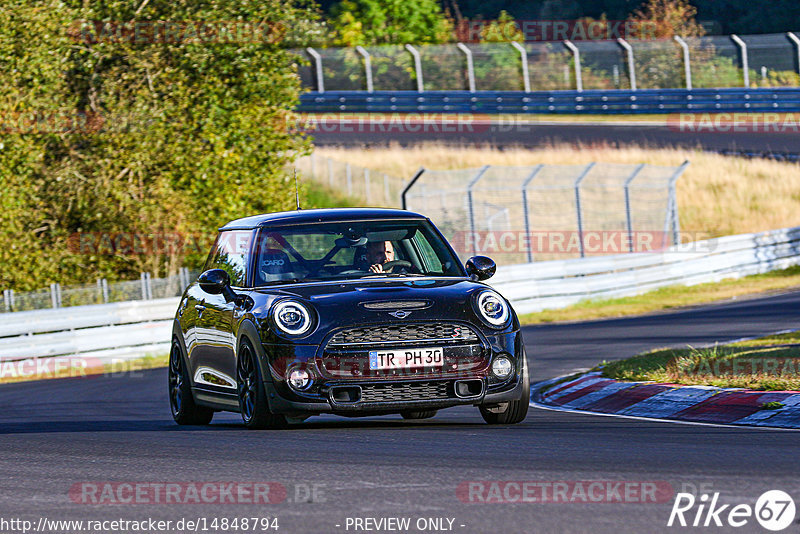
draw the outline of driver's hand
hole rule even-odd
[[[375,273],[384,273],[383,267],[382,264],[375,264],[371,266],[370,265],[369,271]]]

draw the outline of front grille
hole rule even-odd
[[[419,382],[387,384],[379,384],[361,385],[362,392],[361,397],[361,402],[392,402],[422,400],[448,399],[453,397],[449,394],[448,382]]]
[[[402,342],[436,342],[478,343],[479,339],[476,333],[468,327],[452,323],[436,322],[429,323],[394,325],[386,325],[352,328],[337,332],[329,342],[328,347],[340,347],[358,344],[393,343]]]
[[[411,309],[417,309],[426,308],[431,305],[430,301],[423,301],[374,301],[362,303],[362,306],[367,309],[374,310],[388,310]]]

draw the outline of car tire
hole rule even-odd
[[[180,425],[206,425],[212,420],[214,411],[210,408],[196,404],[192,392],[187,368],[179,341],[173,338],[169,359],[168,378],[170,406],[173,419]]]
[[[286,418],[282,415],[270,413],[259,365],[259,359],[252,345],[248,340],[244,339],[240,346],[237,361],[237,394],[240,410],[244,424],[249,429],[274,429],[285,428],[287,424]]]
[[[402,419],[411,420],[416,420],[433,418],[437,414],[438,410],[426,410],[424,411],[405,411],[401,412]]]
[[[482,406],[479,409],[482,417],[487,424],[516,424],[521,422],[526,418],[528,410],[530,398],[530,382],[528,372],[528,366],[526,360],[523,370],[523,392],[520,398],[516,400],[508,402],[505,410],[501,412],[493,412]]]

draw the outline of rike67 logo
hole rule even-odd
[[[753,518],[762,527],[771,531],[781,531],[789,527],[794,522],[796,510],[795,504],[791,496],[780,490],[771,490],[762,494],[756,501],[754,506],[744,503],[733,505],[729,504],[719,505],[719,498],[720,494],[716,491],[710,498],[708,494],[702,494],[698,499],[692,493],[677,493],[667,524],[668,527],[677,526],[685,527],[690,526],[694,527],[725,526],[736,528],[752,525]]]

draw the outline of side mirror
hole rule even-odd
[[[198,279],[198,283],[203,291],[213,295],[220,294],[224,294],[226,300],[232,300],[236,297],[230,286],[230,277],[228,273],[222,269],[211,269],[202,273]]]
[[[490,278],[496,273],[496,263],[490,258],[483,256],[475,256],[469,259],[468,259],[465,265],[467,273],[475,280],[482,281]]]

